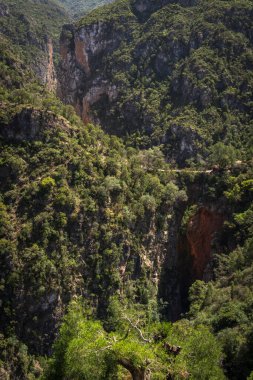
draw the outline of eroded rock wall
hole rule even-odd
[[[82,118],[84,122],[94,121],[98,121],[90,111],[90,108],[103,97],[107,97],[110,103],[117,97],[117,91],[116,86],[112,84],[106,75],[105,68],[100,66],[104,56],[110,54],[117,48],[124,37],[116,32],[113,27],[113,23],[109,22],[99,22],[76,29],[70,25],[65,26],[62,33],[60,50],[61,58],[61,63],[59,71],[59,83],[58,92],[60,96],[65,102],[73,105],[78,113]]]
[[[188,305],[188,290],[195,280],[211,281],[213,277],[213,254],[221,251],[221,236],[223,224],[226,217],[224,210],[220,209],[214,205],[208,203],[204,205],[200,204],[197,209],[188,221],[183,231],[182,228],[182,221],[183,215],[186,209],[182,208],[177,210],[168,228],[169,232],[167,255],[164,261],[159,284],[159,295],[165,303],[165,316],[171,320],[177,320],[181,315],[187,311]]]
[[[185,234],[187,250],[192,259],[192,277],[195,279],[203,279],[208,278],[208,266],[212,258],[212,247],[215,239],[215,235],[220,231],[223,224],[224,219],[224,215],[214,208],[214,209],[204,207],[200,207],[196,214],[191,218],[187,226],[186,236]]]

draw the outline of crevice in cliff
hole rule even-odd
[[[217,251],[219,243],[218,235],[222,228],[225,219],[223,214],[217,210],[207,206],[200,206],[197,210],[190,218],[184,231],[180,231],[180,226],[182,218],[182,212],[178,212],[170,226],[170,236],[168,246],[169,246],[167,255],[162,272],[159,287],[159,296],[165,303],[164,316],[170,320],[174,321],[180,318],[181,314],[188,310],[188,291],[193,282],[197,280],[210,281],[213,276],[212,264],[214,247]]]

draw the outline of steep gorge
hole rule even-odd
[[[8,0],[12,6],[6,8],[0,4],[1,30],[0,42],[3,53],[1,57],[0,132],[0,347],[5,347],[0,356],[0,377],[27,380],[41,377],[42,369],[35,358],[52,354],[52,346],[70,301],[82,298],[92,308],[92,317],[101,319],[108,327],[115,299],[129,302],[142,315],[144,309],[152,321],[160,315],[167,321],[176,321],[190,312],[191,318],[201,308],[200,323],[207,323],[202,314],[205,307],[214,318],[207,321],[214,331],[230,328],[237,334],[240,321],[250,326],[243,313],[250,315],[250,253],[252,185],[251,152],[252,100],[252,5],[246,0],[234,2],[216,0],[211,7],[206,0],[154,0],[119,1],[93,12],[74,24],[68,24],[63,27],[60,43],[60,63],[55,74],[58,46],[54,32],[59,30],[59,19],[47,36],[29,13],[29,21],[15,10],[15,2]],[[215,143],[222,141],[239,155],[239,164],[230,163],[210,165],[208,161]],[[55,3],[30,1],[31,10],[42,17],[48,4],[65,23],[69,21]],[[231,380],[240,367],[240,355],[228,353],[226,366]],[[189,287],[196,281],[202,292],[193,307],[189,312]],[[9,35],[8,23],[20,24],[25,33],[18,36]],[[239,298],[236,306],[246,299],[240,310],[230,314],[230,304]],[[213,292],[205,303],[204,296],[211,287]],[[250,364],[244,371],[244,380],[249,375]],[[56,85],[58,94],[65,104],[54,96]],[[70,105],[74,106],[82,121],[78,117]],[[90,122],[100,124],[102,128],[94,126]],[[216,306],[216,296],[221,305]],[[243,335],[248,330],[242,326]],[[34,54],[35,59],[27,66]]]
[[[180,278],[179,282],[181,287],[180,295],[182,304],[182,311],[186,312],[189,306],[188,293],[190,286],[197,280],[202,280],[207,282],[213,280],[213,253],[219,253],[221,250],[221,241],[219,241],[218,236],[221,236],[222,227],[224,220],[224,216],[220,211],[215,208],[214,210],[201,206],[191,218],[186,226],[186,231],[179,239],[177,248],[178,252],[179,269],[178,270]]]
[[[212,60],[209,56],[204,64],[195,57],[206,49],[223,54],[221,44],[217,43],[215,34],[218,20],[211,20],[204,32],[200,23],[211,16],[211,10],[205,8],[205,1],[143,1],[119,1],[87,16],[74,25],[66,25],[63,29],[60,42],[59,95],[67,103],[72,104],[84,122],[97,122],[107,132],[124,137],[131,135],[143,136],[144,147],[161,143],[168,160],[182,167],[186,165],[187,160],[204,160],[206,153],[206,147],[213,139],[204,140],[203,135],[206,131],[197,128],[202,109],[210,123],[207,109],[216,104],[209,81],[206,65],[211,64]],[[212,252],[213,240],[220,231],[226,217],[224,213],[218,211],[218,206],[212,205],[204,195],[201,200],[195,198],[196,212],[185,227],[185,233],[180,232],[184,208],[177,215],[173,215],[174,220],[168,224],[168,236],[167,247],[161,248],[165,253],[164,264],[159,263],[161,276],[158,275],[158,292],[162,299],[170,304],[167,309],[167,316],[174,320],[187,310],[188,300],[188,289],[195,280],[212,280]],[[199,87],[193,88],[186,76],[179,77],[177,71],[180,65],[184,66],[189,62],[187,69],[200,80],[204,79],[204,86],[199,83]],[[183,104],[188,105],[197,101],[194,118],[184,114]],[[157,99],[157,91],[162,85],[166,95],[160,103]],[[158,111],[164,112],[165,101],[170,103],[166,117],[154,115]],[[213,127],[214,139],[224,132],[217,127],[221,122],[216,114],[217,133]],[[204,20],[195,24],[189,20],[199,12]],[[204,183],[196,183],[196,187],[192,190],[201,196]],[[248,45],[251,34],[246,25],[245,36]],[[223,88],[219,95],[221,100],[224,95],[226,85],[221,84]],[[222,72],[218,74],[217,83],[224,80]],[[238,6],[243,15],[248,8]],[[156,110],[151,109],[154,94]],[[148,76],[154,80],[154,86],[147,80]],[[163,17],[164,24],[159,23],[158,17]],[[224,20],[224,28],[232,29]],[[132,89],[130,95],[126,90],[129,85]],[[221,250],[218,241],[215,249]],[[237,11],[228,8],[227,13]],[[168,118],[171,124],[167,129]],[[156,135],[155,143],[151,136]],[[158,128],[161,135],[155,133]],[[180,22],[188,24],[183,26]],[[144,63],[145,56],[148,61]],[[181,119],[178,124],[177,118]]]

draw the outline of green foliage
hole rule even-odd
[[[141,13],[136,1],[119,0],[91,12],[76,23],[77,33],[81,32],[81,28],[101,22],[110,30],[109,37],[105,34],[102,38],[115,41],[115,48],[103,50],[103,57],[94,74],[99,82],[102,72],[106,79],[116,87],[118,94],[114,101],[97,102],[93,107],[95,118],[100,120],[103,127],[108,131],[124,137],[128,144],[144,148],[160,146],[170,162],[174,160],[182,166],[190,164],[200,166],[210,162],[227,166],[233,164],[236,158],[249,159],[252,155],[252,114],[251,110],[252,88],[252,43],[251,30],[252,26],[251,9],[252,4],[249,0],[231,1],[214,1],[211,6],[207,0],[197,1],[193,7],[181,6],[181,3],[167,1],[145,2]],[[121,42],[117,43],[116,34]],[[104,74],[103,67],[107,68]]]
[[[19,48],[19,52],[29,59],[33,58],[34,63],[38,63],[44,48],[47,42],[48,38],[52,39],[56,46],[58,46],[58,40],[60,32],[62,26],[68,19],[67,15],[62,7],[54,1],[48,1],[20,0],[18,4],[13,0],[6,0],[5,5],[7,8],[7,13],[1,17],[1,34],[7,36],[11,40],[14,45],[18,46],[23,45],[22,49]]]
[[[6,338],[0,333],[0,365],[1,375],[6,377],[7,379],[11,373],[11,375],[16,378],[25,378],[28,380],[34,380],[39,377],[42,373],[42,369],[39,362],[34,359],[33,357],[28,354],[28,349],[24,344],[20,343],[18,339],[14,336]]]
[[[90,319],[77,303],[73,303],[60,329],[60,335],[54,347],[54,355],[50,362],[45,378],[49,379],[53,378],[90,379],[120,378],[120,366],[131,372],[134,379],[138,378],[137,373],[141,374],[150,373],[153,379],[165,379],[169,372],[172,379],[181,379],[185,376],[198,380],[207,379],[220,380],[225,378],[220,367],[221,352],[216,340],[206,327],[200,326],[193,328],[189,322],[182,321],[172,325],[167,323],[151,325],[147,325],[140,314],[136,322],[129,305],[127,311],[123,305],[113,332],[107,333],[103,328],[100,322]],[[179,347],[179,353],[175,356],[173,352],[173,347]],[[114,305],[117,299],[113,299]],[[78,356],[78,362],[75,361]]]
[[[186,229],[191,219],[196,213],[198,209],[198,205],[191,205],[185,210],[181,223],[181,227],[182,231],[186,231]]]
[[[41,186],[42,190],[47,191],[48,191],[54,187],[56,186],[55,180],[54,179],[50,177],[48,177],[44,178],[41,182]]]
[[[209,325],[212,327],[218,337],[221,346],[225,354],[224,366],[229,377],[239,378],[241,376],[246,379],[249,374],[253,364],[251,355],[252,335],[253,328],[251,312],[252,304],[252,237],[242,249],[238,247],[237,249],[228,255],[221,255],[219,258],[219,265],[216,274],[216,282],[212,284],[211,292],[209,289],[209,285],[198,282],[191,287],[190,294],[191,307],[190,310],[190,315],[195,321]]]
[[[63,11],[52,1],[19,1],[7,0],[10,17],[1,17],[0,62],[0,309],[1,338],[0,365],[10,378],[33,379],[41,376],[41,365],[32,355],[48,354],[57,332],[57,325],[71,299],[81,295],[89,307],[72,302],[62,325],[44,376],[48,379],[120,379],[128,376],[123,360],[139,371],[151,371],[153,379],[222,379],[221,362],[229,379],[251,378],[253,345],[252,294],[253,230],[251,148],[252,49],[250,43],[252,4],[248,1],[199,1],[195,8],[182,7],[177,4],[170,4],[155,12],[146,23],[140,24],[128,0],[119,1],[93,12],[79,22],[78,27],[103,20],[122,42],[115,51],[103,55],[101,62],[111,80],[120,90],[113,109],[97,109],[98,116],[106,113],[112,130],[121,135],[126,132],[127,147],[119,138],[105,134],[100,127],[89,125],[84,126],[72,107],[64,104],[40,85],[33,72],[45,57],[43,52],[47,41],[45,29],[56,43],[60,25],[67,20]],[[171,261],[169,242],[173,237],[175,244],[182,215],[181,233],[185,233],[190,220],[200,205],[221,205],[227,221],[221,231],[224,253],[216,257],[215,280],[207,284],[200,280],[193,284],[189,293],[191,305],[187,318],[174,324],[159,323],[160,303],[157,298],[160,274]],[[189,162],[185,156],[178,165],[192,165],[189,171],[175,169],[173,159],[179,154],[183,156],[183,146],[190,150]],[[226,170],[215,173],[197,169],[207,161]],[[24,116],[31,115],[38,131],[35,137],[28,132],[31,126]],[[8,140],[5,133],[14,131],[18,124],[21,133]],[[175,356],[172,345],[181,346],[181,351]],[[161,60],[168,55],[171,59],[161,68]],[[243,160],[238,167],[234,160],[239,157]],[[172,164],[165,162],[164,151]],[[135,109],[134,117],[127,111]]]
[[[184,373],[187,377],[188,372],[190,379],[203,380],[209,380],[210,379],[217,380],[226,379],[220,367],[221,355],[221,350],[215,338],[205,326],[199,326],[193,329],[192,327],[186,325],[182,322],[174,326],[172,330],[172,336],[178,337],[178,342],[182,343],[182,353],[177,356],[173,368],[179,374],[173,377],[176,379],[182,379]]]
[[[189,291],[189,297],[190,305],[189,315],[192,316],[197,316],[203,306],[203,303],[206,298],[206,296],[208,285],[202,281],[198,280],[194,282]]]
[[[211,165],[217,165],[221,168],[226,168],[231,166],[235,163],[237,154],[235,149],[231,146],[227,146],[222,143],[223,142],[218,142],[210,148],[210,152],[209,161]]]

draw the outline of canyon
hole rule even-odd
[[[84,325],[93,317],[100,335],[109,339],[109,346],[131,338],[128,355],[134,351],[131,344],[137,344],[136,352],[150,341],[167,359],[162,368],[168,379],[188,378],[193,368],[186,358],[195,356],[195,348],[187,351],[204,324],[208,330],[202,335],[213,338],[223,353],[210,369],[232,380],[247,379],[251,372],[252,316],[252,128],[253,64],[252,3],[247,0],[232,2],[216,0],[211,4],[206,0],[118,0],[85,14],[67,14],[55,1],[22,1],[23,9],[12,0],[0,3],[1,86],[0,99],[0,322],[0,364],[0,377],[24,380],[42,378],[55,380],[57,371],[60,379],[85,377],[81,370],[64,376],[65,365],[49,376],[47,370],[54,361],[59,337],[64,336],[65,320],[73,330],[66,335],[75,336],[75,326]],[[125,356],[120,362],[128,363],[133,375],[151,377],[147,357],[138,368]],[[122,322],[117,319],[123,309],[127,313],[128,329],[120,331]],[[68,342],[63,340],[60,362],[67,360]],[[76,321],[80,307],[87,311],[87,320]],[[188,336],[181,352],[180,331]],[[167,325],[166,340],[160,322]],[[186,370],[182,370],[180,358],[186,363]],[[73,304],[78,308],[72,316],[71,308]],[[162,331],[152,332],[152,324]],[[198,356],[200,370],[203,364]],[[201,374],[192,377],[201,380]]]

